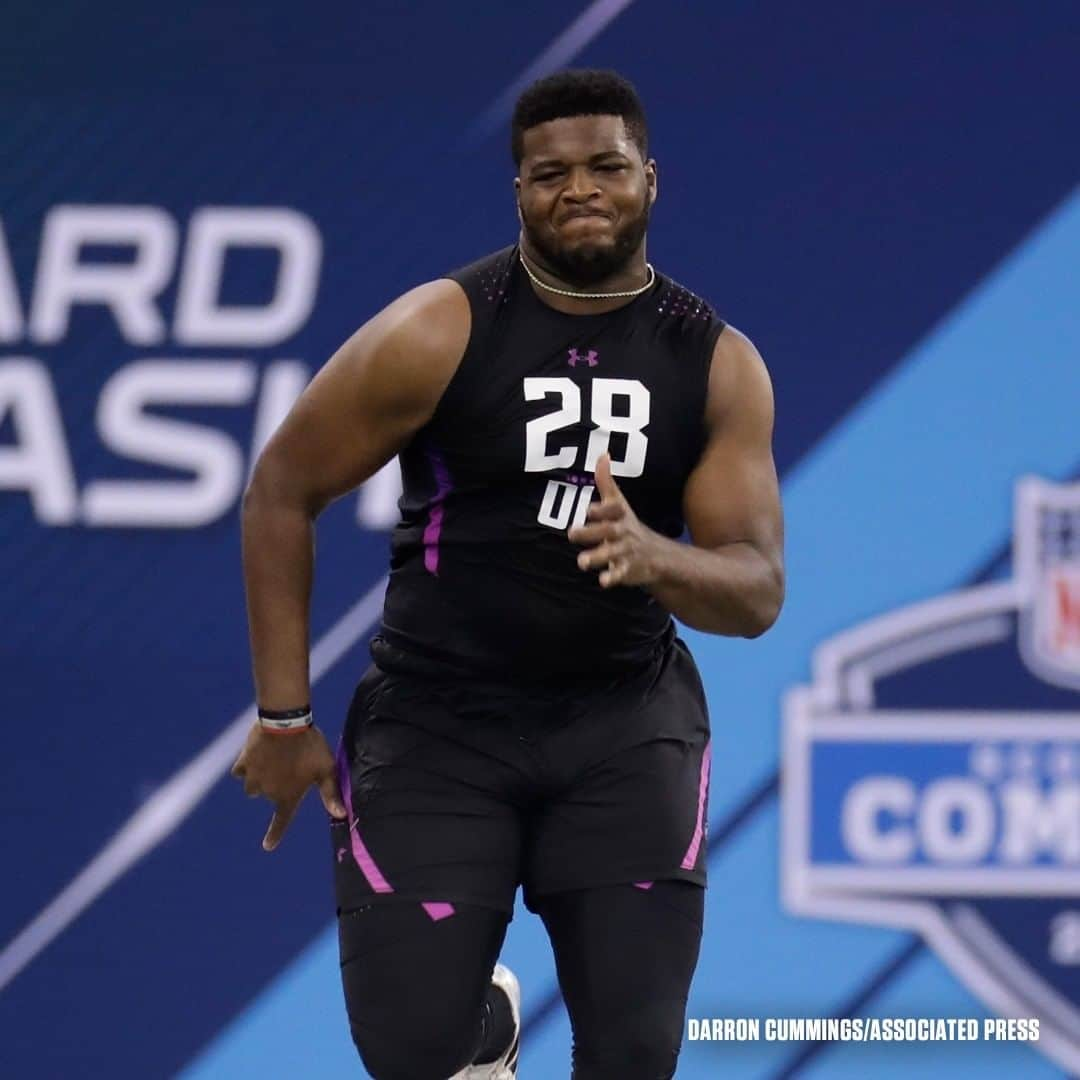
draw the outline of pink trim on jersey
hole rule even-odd
[[[702,758],[700,773],[697,818],[693,835],[686,853],[681,863],[681,868],[688,870],[693,868],[696,862],[704,831],[704,819],[711,762],[711,738],[706,744]]]
[[[642,882],[636,882],[632,883],[634,887],[642,890],[646,890],[650,889],[653,885],[655,881],[644,881]]]
[[[374,892],[379,893],[389,893],[394,891],[381,872],[363,842],[358,831],[358,822],[353,810],[350,775],[347,756],[342,745],[339,749],[338,763],[339,782],[348,817],[352,854],[357,865]]]
[[[375,893],[391,893],[395,891],[381,872],[362,840],[358,831],[358,820],[353,810],[350,772],[343,742],[338,747],[337,762],[339,783],[348,818],[352,854],[357,866]],[[456,914],[453,904],[442,902],[422,902],[421,906],[433,921],[440,921]],[[344,849],[340,850],[339,859],[344,856]]]
[[[433,921],[438,921],[452,916],[456,913],[453,904],[442,902],[424,902],[420,904]]]
[[[431,464],[436,484],[436,491],[429,505],[428,521],[423,533],[424,555],[424,564],[427,571],[433,575],[438,575],[439,559],[439,545],[444,514],[443,502],[452,489],[452,482],[444,460],[437,452],[430,450],[426,453]]]

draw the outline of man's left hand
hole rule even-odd
[[[664,539],[640,521],[613,479],[609,454],[605,453],[596,464],[595,481],[600,500],[589,507],[586,524],[570,528],[567,535],[571,542],[587,548],[578,555],[578,566],[585,571],[600,569],[599,584],[604,588],[620,585],[650,585],[658,579],[658,558]]]

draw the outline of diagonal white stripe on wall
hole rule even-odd
[[[0,991],[70,924],[128,870],[178,828],[228,770],[239,751],[256,714],[254,702],[241,712],[215,739],[148,798],[90,862],[0,953]],[[380,616],[386,584],[385,576],[322,636],[311,652],[310,667],[312,683],[317,682],[369,631]]]

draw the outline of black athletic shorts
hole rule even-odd
[[[705,885],[705,839],[710,751],[708,716],[700,677],[685,644],[675,639],[634,676],[585,689],[515,688],[466,679],[424,678],[370,668],[356,690],[338,752],[339,777],[349,820],[331,823],[339,911],[387,900],[418,901],[434,920],[452,914],[454,903],[470,903],[512,912],[516,887],[522,883],[527,906],[547,893],[626,883],[646,888],[655,880],[680,879]]]

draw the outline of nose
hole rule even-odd
[[[595,195],[599,194],[599,189],[589,170],[581,167],[575,167],[570,170],[563,193],[565,197],[575,202],[585,202]]]

